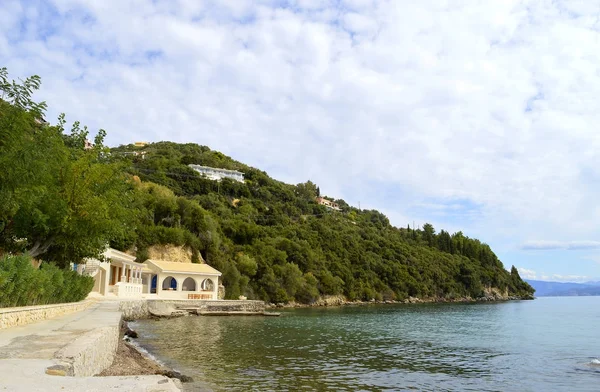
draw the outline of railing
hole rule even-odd
[[[189,294],[188,295],[188,299],[192,299],[209,300],[213,299],[213,295],[212,293],[208,294],[191,293]]]
[[[123,282],[119,282],[113,286],[113,291],[117,297],[141,297],[142,293],[143,286],[142,284]]]

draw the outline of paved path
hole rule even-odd
[[[93,304],[86,310],[27,325],[0,330],[0,392],[8,391],[12,392],[97,391],[142,391],[146,392],[179,391],[171,380],[162,376],[93,377],[72,377],[52,376],[45,373],[46,368],[55,364],[54,357],[57,352],[72,343],[77,338],[93,329],[118,323],[120,319],[117,302],[106,301]]]
[[[118,302],[98,302],[84,310],[31,324],[0,330],[0,360],[5,359],[52,359],[57,351],[71,343],[78,337],[95,328],[114,325],[119,322]]]

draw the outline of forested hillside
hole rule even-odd
[[[342,210],[334,211],[316,203],[315,198],[320,195],[319,187],[311,182],[289,185],[270,178],[266,173],[243,164],[205,146],[159,142],[139,148],[131,145],[111,149],[114,158],[124,161],[127,172],[142,180],[138,186],[143,194],[140,209],[143,213],[136,233],[112,245],[122,249],[136,246],[143,259],[145,248],[153,244],[174,244],[190,246],[198,260],[200,256],[207,262],[223,272],[228,297],[235,298],[241,294],[274,302],[298,301],[310,303],[322,295],[344,294],[348,299],[403,299],[410,296],[417,297],[453,298],[482,296],[485,288],[493,287],[517,296],[528,296],[533,292],[530,286],[521,280],[515,268],[509,274],[489,246],[460,232],[451,234],[441,229],[438,234],[429,223],[418,229],[393,227],[386,216],[374,210],[358,210],[342,200],[335,200]],[[189,163],[238,170],[244,173],[245,183],[225,179],[219,182],[206,179],[190,168]]]
[[[289,185],[270,178],[266,173],[243,164],[205,146],[160,142],[138,148],[130,145],[109,149],[103,145],[105,132],[101,129],[93,139],[86,128],[75,122],[67,132],[65,116],[61,115],[55,125],[44,121],[45,103],[36,103],[31,96],[41,85],[37,76],[19,82],[9,81],[6,69],[0,69],[0,253],[25,254],[42,262],[42,267],[51,264],[64,268],[90,257],[100,258],[107,243],[120,250],[135,250],[139,261],[146,259],[151,244],[184,245],[192,250],[192,262],[205,261],[221,271],[228,299],[241,295],[273,302],[297,301],[309,304],[324,295],[343,295],[351,300],[392,299],[401,300],[410,296],[448,299],[482,296],[492,288],[509,295],[528,297],[534,290],[520,278],[515,267],[509,274],[488,246],[459,232],[452,234],[426,225],[421,229],[393,227],[384,215],[374,210],[359,210],[338,199],[340,210],[334,211],[316,203],[315,198],[320,195],[319,187],[311,182]],[[200,177],[188,164],[195,164],[242,171],[246,177],[243,183],[225,179],[219,182]],[[13,281],[7,272],[0,275],[0,292]]]

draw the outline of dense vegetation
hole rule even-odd
[[[46,103],[35,103],[30,96],[40,85],[39,77],[35,76],[20,82],[9,81],[6,69],[0,69],[0,253],[19,254],[26,253],[29,257],[44,261],[40,270],[35,269],[22,258],[3,258],[0,262],[0,306],[8,306],[73,301],[84,298],[92,288],[90,280],[65,270],[72,263],[87,257],[99,257],[107,242],[130,230],[129,223],[135,221],[135,210],[132,210],[134,189],[133,184],[118,165],[107,158],[107,150],[103,145],[104,131],[99,131],[90,149],[84,149],[89,132],[74,122],[69,135],[64,132],[65,120],[62,114],[56,126],[49,126],[43,119]]]
[[[93,278],[80,275],[76,272],[68,269],[61,269],[52,264],[44,264],[38,269],[33,267],[29,256],[23,255],[19,256],[7,256],[0,258],[0,307],[9,307],[33,305],[40,305],[80,301],[86,298],[94,284]]]
[[[359,210],[338,199],[341,211],[332,211],[314,202],[320,188],[311,182],[291,185],[276,181],[260,170],[247,166],[205,146],[161,142],[138,148],[130,144],[109,150],[103,146],[104,131],[100,131],[90,149],[83,149],[89,133],[76,122],[68,135],[64,131],[64,115],[55,127],[40,121],[45,105],[33,102],[29,96],[40,84],[35,76],[21,84],[8,82],[6,71],[1,70],[0,77],[0,168],[0,248],[13,253],[26,252],[40,260],[65,267],[86,257],[99,257],[106,242],[121,250],[136,248],[139,261],[146,259],[148,246],[159,244],[185,245],[191,249],[195,263],[204,260],[222,272],[228,298],[236,298],[240,295],[275,302],[297,301],[309,303],[324,295],[342,294],[350,299],[403,299],[410,296],[452,298],[481,296],[486,289],[494,287],[511,295],[526,296],[532,294],[532,288],[522,281],[514,267],[509,274],[488,246],[459,232],[453,234],[425,225],[422,229],[393,227],[384,215],[374,210]],[[245,183],[228,180],[210,181],[188,167],[189,163],[243,171]]]
[[[135,245],[141,252],[149,245],[157,243],[186,245],[223,273],[228,296],[235,299],[239,294],[275,302],[298,301],[310,303],[322,295],[342,294],[351,299],[403,299],[410,296],[452,298],[482,296],[485,288],[495,287],[512,295],[526,296],[533,291],[519,276],[515,267],[509,274],[489,246],[460,232],[452,234],[442,230],[437,234],[432,225],[426,224],[422,229],[394,228],[384,215],[374,210],[359,210],[338,199],[341,211],[332,211],[314,201],[320,193],[319,187],[311,182],[289,185],[270,178],[266,173],[243,164],[205,146],[159,142],[140,148],[130,145],[112,149],[110,153],[128,163],[128,172],[144,181],[138,188],[143,192],[142,215],[137,232],[124,242],[112,244],[118,247],[127,248]],[[225,179],[219,182],[204,178],[190,168],[189,163],[243,171],[246,181],[241,183]]]
[[[108,149],[102,145],[105,131],[100,130],[94,140],[94,144],[85,149],[88,131],[75,122],[69,134],[65,134],[65,117],[61,115],[57,125],[51,127],[43,119],[44,103],[34,103],[30,94],[39,87],[39,77],[28,78],[21,84],[8,82],[6,69],[0,69],[0,248],[13,253],[26,252],[33,257],[56,263],[63,268],[86,257],[97,257],[108,241],[131,229],[128,225],[136,219],[132,210],[134,189],[130,177],[124,174],[121,167],[107,157]]]

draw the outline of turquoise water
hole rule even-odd
[[[201,317],[193,316],[169,320],[136,322],[134,326],[140,333],[139,343],[163,362],[195,378],[196,382],[187,385],[188,390],[241,391],[253,390],[294,391],[416,390],[433,391],[600,391],[600,360],[597,366],[595,358],[600,358],[600,297],[554,297],[527,301],[475,304],[379,305],[335,308],[300,309],[285,311],[280,318],[246,317]]]

